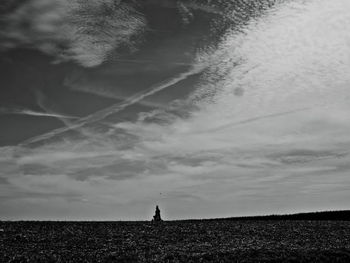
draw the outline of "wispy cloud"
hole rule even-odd
[[[139,38],[146,25],[143,17],[132,8],[130,4],[119,1],[110,0],[86,1],[83,4],[79,1],[57,0],[30,0],[21,4],[14,10],[10,9],[2,15],[2,29],[0,32],[1,43],[0,48],[4,49],[13,48],[20,46],[30,46],[55,57],[57,62],[61,61],[72,60],[86,67],[97,66],[106,60],[110,54],[121,46],[130,48],[130,50],[135,48],[136,36]]]

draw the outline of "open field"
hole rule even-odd
[[[14,222],[0,222],[0,262],[350,262],[350,221],[267,220],[192,220],[187,221],[172,221],[156,224],[149,222],[36,222],[32,221]]]

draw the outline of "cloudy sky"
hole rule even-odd
[[[167,219],[220,217],[325,210],[349,209],[350,189],[350,102],[350,2],[346,0],[242,0],[238,1],[192,0],[152,0],[134,1],[112,0],[4,0],[0,7],[0,219],[140,220],[150,220],[156,204],[160,205],[163,217]]]

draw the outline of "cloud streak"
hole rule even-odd
[[[38,117],[50,117],[62,119],[78,119],[78,117],[71,116],[45,112],[35,111],[27,109],[11,108],[0,108],[0,114],[9,114],[24,115]]]

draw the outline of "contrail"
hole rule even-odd
[[[0,114],[9,114],[24,115],[42,117],[50,117],[68,119],[78,119],[78,117],[63,115],[51,113],[43,112],[39,112],[26,109],[6,109],[2,108],[1,110],[0,108]]]
[[[63,127],[52,131],[29,139],[24,141],[19,145],[25,145],[37,142],[54,137],[55,136],[63,133],[70,130],[79,128],[85,125],[85,124],[95,122],[103,119],[112,114],[119,112],[127,107],[139,102],[141,100],[156,93],[174,85],[186,79],[190,76],[201,73],[206,68],[207,64],[201,64],[194,67],[189,71],[179,74],[175,77],[160,83],[155,86],[153,86],[146,90],[138,93],[128,98],[124,101],[120,103],[115,104],[109,107],[82,118],[77,121],[73,123],[68,127]]]
[[[227,124],[211,129],[204,131],[202,131],[202,133],[209,132],[213,132],[226,129],[232,127],[236,126],[253,122],[271,118],[280,117],[286,115],[288,115],[314,109],[310,107],[304,107],[306,108],[302,108],[294,110],[282,112],[266,115],[259,116],[235,122],[234,122]]]
[[[106,90],[102,90],[87,88],[89,89],[83,88],[85,87],[71,85],[72,90],[75,90],[86,93],[91,94],[105,98],[120,100],[124,100],[128,97],[125,96],[117,95],[112,91]],[[155,108],[167,109],[167,106],[163,104],[149,101],[141,101],[137,104],[148,107]]]

